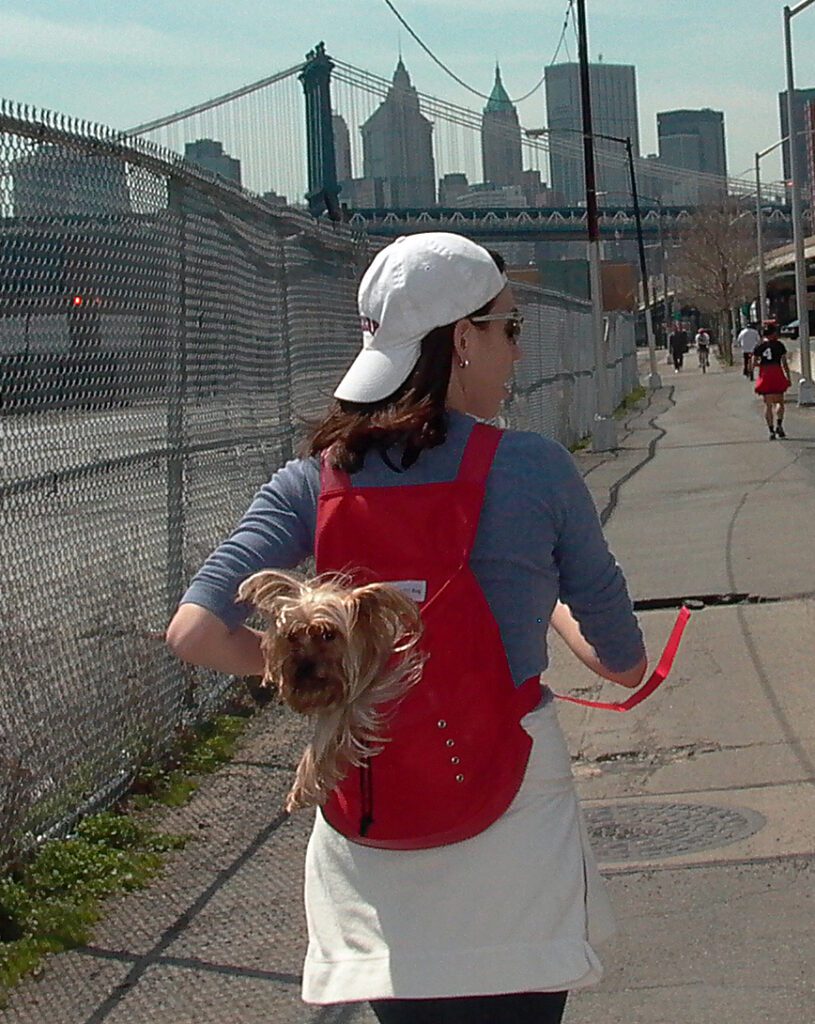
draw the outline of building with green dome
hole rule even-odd
[[[500,68],[496,64],[494,85],[482,118],[481,142],[484,182],[499,187],[523,184],[522,167],[522,140],[521,129],[516,109],[510,99],[502,82]]]

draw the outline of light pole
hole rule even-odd
[[[641,282],[646,321],[646,331],[649,354],[649,360],[650,372],[648,382],[650,389],[656,389],[662,387],[662,382],[657,367],[652,315],[648,299],[648,275],[637,186],[631,141],[630,136],[623,138],[599,133],[598,137],[624,144],[626,148],[629,172],[631,193],[636,225]]]
[[[757,307],[759,322],[763,321],[765,313],[766,301],[766,276],[763,241],[762,206],[760,168],[760,160],[789,140],[790,136],[786,136],[777,142],[761,151],[755,152],[756,204],[756,226],[758,270],[758,302]]]
[[[812,381],[810,351],[809,315],[800,188],[802,179],[802,171],[794,138],[794,81],[791,38],[791,18],[813,4],[815,0],[803,0],[794,7],[784,6],[784,34],[787,88],[787,113],[791,177],[792,181],[791,195],[792,217],[795,263],[796,301],[799,324],[798,333],[802,376],[799,382],[798,405],[815,405],[815,388]]]
[[[655,389],[662,387],[662,383],[657,367],[652,311],[648,293],[648,275],[641,216],[632,147],[630,137],[618,137],[600,133],[594,133],[594,137],[622,144],[626,147],[630,182],[630,192],[635,218],[643,302],[646,321],[646,333],[649,356],[650,372],[648,382],[650,388]],[[526,137],[533,138],[558,132],[569,132],[578,130],[563,128],[555,129],[530,129],[525,131]],[[610,194],[595,191],[595,197]],[[661,230],[661,211],[660,213],[660,232]]]
[[[577,0],[578,41],[584,156],[590,285],[592,305],[592,320],[595,362],[596,407],[592,437],[592,448],[598,451],[612,450],[617,447],[616,424],[613,415],[607,372],[607,359],[603,320],[600,240],[597,202],[588,53],[585,0]]]

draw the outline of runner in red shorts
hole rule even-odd
[[[784,393],[790,386],[790,373],[786,355],[787,349],[778,337],[778,326],[773,320],[765,324],[764,337],[755,348],[753,352],[753,368],[758,370],[758,378],[755,385],[755,392],[763,398],[765,405],[765,418],[768,426],[770,440],[787,436],[783,428],[784,406]],[[773,413],[774,406],[776,410],[775,421]]]

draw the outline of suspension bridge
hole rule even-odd
[[[375,188],[358,188],[359,196],[345,194],[359,182],[367,184],[362,129],[390,95],[394,82],[326,55],[321,44],[304,61],[226,94],[130,128],[126,134],[142,137],[183,155],[199,140],[214,140],[240,170],[240,183],[249,190],[277,203],[301,206],[307,201],[312,213],[345,220],[358,229],[386,237],[432,229],[456,231],[484,241],[577,241],[586,237],[586,210],[575,206],[531,204],[516,191],[509,202],[484,185],[483,199],[477,195],[473,206],[428,203],[421,206],[376,202]],[[432,123],[433,184],[452,175],[471,183],[484,182],[481,142],[483,113],[414,90],[422,116]],[[661,203],[647,195],[654,178],[654,161],[636,156],[633,161],[641,195],[643,233],[653,237],[679,229],[693,215],[694,205]],[[582,159],[582,136],[553,138],[545,129],[521,127],[522,164],[532,181],[548,182],[551,149],[576,161]],[[659,164],[660,188],[676,192],[725,195],[749,208],[754,184],[739,178],[726,179]],[[626,240],[635,238],[636,222],[630,198],[619,194],[619,202],[611,203],[611,195],[600,193],[600,230],[606,239]],[[780,236],[786,234],[791,216],[782,189],[766,185],[762,212],[765,231]],[[606,146],[601,157],[606,167],[628,169],[625,151]]]

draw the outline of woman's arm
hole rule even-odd
[[[223,621],[210,611],[198,605],[188,603],[180,606],[170,623],[166,635],[166,641],[171,651],[179,658],[192,664],[233,675],[244,676],[262,676],[264,671],[263,660],[260,649],[260,633],[242,625],[230,630]]]
[[[172,652],[184,661],[233,675],[263,675],[263,663],[260,650],[260,633],[243,625],[250,609],[236,602],[238,587],[251,574],[267,567],[294,567],[312,552],[315,514],[319,484],[319,470],[315,462],[298,460],[289,463],[261,488],[237,528],[206,561],[191,583],[166,632],[166,641]]]
[[[553,552],[559,573],[559,601],[552,622],[574,654],[593,671],[608,679],[628,687],[635,687],[642,679],[646,665],[646,654],[642,634],[632,605],[624,575],[609,549],[590,493],[572,458],[563,451],[563,475],[555,489],[557,536]]]
[[[595,650],[582,635],[579,624],[573,616],[568,606],[559,601],[555,605],[550,621],[551,625],[581,662],[594,672],[606,679],[628,688],[636,688],[642,680],[647,666],[647,660],[644,656],[639,663],[627,671],[615,672],[607,668],[600,660]]]
[[[784,371],[786,375],[788,382],[792,383],[791,382],[791,375],[789,366],[786,354],[781,355],[781,364]]]

